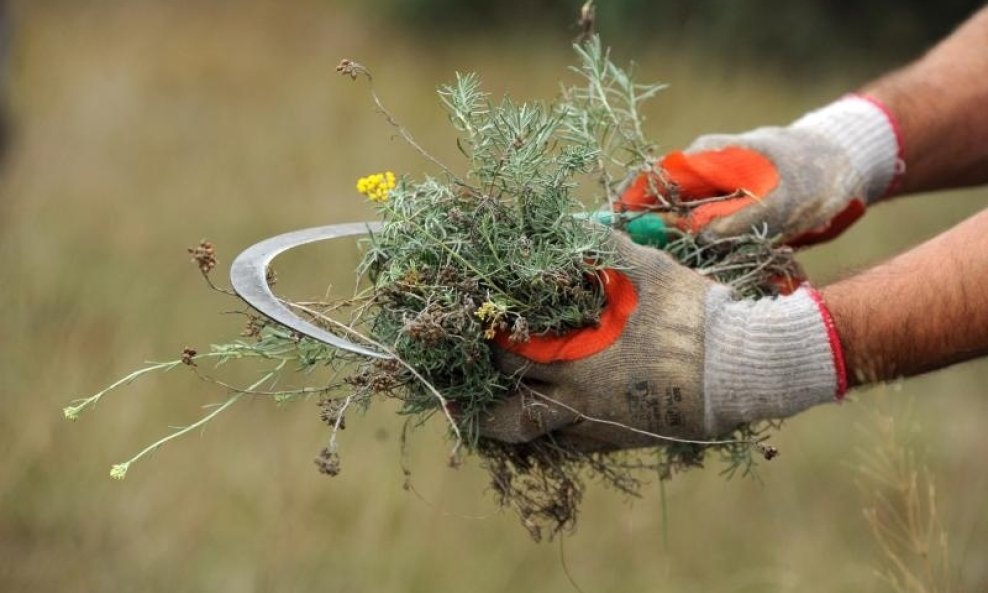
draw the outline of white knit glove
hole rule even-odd
[[[677,263],[663,252],[637,245],[625,236],[615,232],[610,239],[620,261],[619,271],[612,271],[604,286],[609,302],[600,327],[578,330],[559,338],[542,338],[515,345],[503,338],[498,362],[503,370],[525,378],[517,391],[482,420],[482,435],[507,442],[525,442],[549,433],[584,450],[609,450],[654,445],[663,442],[648,433],[685,438],[709,438],[731,432],[740,423],[791,416],[811,406],[841,398],[846,387],[841,346],[827,311],[816,292],[806,286],[787,296],[757,300],[734,300],[729,288],[709,281]]]
[[[710,238],[745,234],[754,227],[767,229],[770,235],[781,235],[792,245],[803,245],[833,238],[863,214],[866,207],[886,194],[902,167],[896,122],[885,108],[868,97],[848,96],[806,115],[786,127],[765,127],[737,135],[709,135],[701,137],[683,151],[671,153],[658,163],[663,172],[662,180],[639,176],[618,202],[629,210],[643,210],[656,200],[653,192],[674,193],[684,201],[726,195],[745,190],[733,199],[704,204],[694,209],[681,225],[696,231],[702,231]]]

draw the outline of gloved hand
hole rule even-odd
[[[684,151],[667,154],[658,164],[662,176],[641,174],[625,191],[616,206],[622,210],[645,210],[656,202],[655,190],[665,195],[675,192],[681,200],[689,201],[744,192],[729,200],[706,203],[692,210],[687,218],[677,221],[678,226],[695,232],[702,231],[710,238],[747,234],[753,226],[767,225],[769,235],[781,235],[790,245],[801,246],[834,238],[864,213],[866,207],[887,193],[901,165],[901,150],[895,121],[883,106],[866,97],[850,96],[804,116],[787,127],[766,127],[738,135],[710,135],[699,138]]]
[[[729,432],[742,422],[790,416],[806,408],[841,396],[846,386],[840,344],[818,295],[807,286],[788,296],[754,301],[735,301],[729,288],[712,282],[675,262],[665,253],[636,244],[621,233],[613,232],[608,239],[621,265],[602,275],[607,301],[599,326],[579,329],[559,337],[533,337],[524,343],[513,343],[507,335],[497,336],[498,363],[503,370],[525,378],[516,393],[481,419],[481,435],[508,442],[526,442],[548,433],[587,452],[663,444],[649,433],[684,438],[709,438]]]

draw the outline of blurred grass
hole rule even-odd
[[[108,469],[174,425],[190,422],[224,394],[180,371],[133,385],[72,425],[61,419],[61,406],[112,381],[146,359],[174,358],[186,344],[200,348],[239,331],[241,319],[221,314],[235,304],[205,288],[183,250],[205,236],[217,243],[222,267],[242,248],[265,236],[299,227],[367,218],[371,213],[351,188],[356,176],[384,169],[417,172],[427,168],[373,112],[364,89],[334,75],[340,57],[358,58],[375,72],[379,92],[426,146],[453,163],[457,153],[432,89],[456,70],[478,70],[492,92],[550,98],[571,57],[562,37],[411,40],[363,15],[325,1],[301,0],[290,8],[276,2],[23,2],[14,6],[13,91],[18,135],[0,185],[0,371],[6,394],[0,437],[0,591],[571,591],[554,545],[533,545],[510,513],[497,513],[476,464],[449,471],[438,425],[414,442],[410,463],[422,500],[403,490],[398,461],[398,421],[384,404],[343,433],[344,472],[333,480],[319,475],[311,461],[327,435],[311,402],[280,408],[262,399],[237,406],[202,434],[167,446],[119,483],[108,479]],[[588,492],[577,534],[565,541],[568,565],[584,591],[880,591],[873,573],[875,554],[848,463],[853,455],[860,402],[815,409],[788,423],[776,443],[783,456],[762,468],[762,481],[722,481],[715,466],[669,484],[669,547],[663,546],[657,486],[634,503],[596,487]],[[735,131],[766,123],[782,123],[862,82],[869,73],[838,67],[829,78],[797,85],[759,67],[725,70],[680,47],[624,47],[618,54],[636,57],[645,76],[672,83],[650,110],[652,133],[671,149],[706,131]],[[927,460],[939,486],[941,510],[966,589],[988,581],[985,473],[988,364],[981,360],[905,382],[896,398],[915,398]],[[835,244],[806,253],[803,259],[817,281],[825,281],[909,247],[985,206],[984,189],[884,204]],[[280,276],[297,290],[318,290],[329,282],[348,287],[357,253],[352,249],[323,246],[278,262]]]

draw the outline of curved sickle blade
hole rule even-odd
[[[256,244],[243,251],[231,264],[230,277],[234,291],[251,306],[264,315],[279,323],[304,335],[338,348],[366,356],[378,358],[390,358],[387,354],[368,349],[331,333],[301,318],[280,302],[267,284],[267,269],[272,260],[285,251],[319,241],[364,234],[378,230],[381,224],[377,222],[360,222],[331,225],[300,230],[272,237]]]

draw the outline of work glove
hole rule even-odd
[[[496,361],[502,371],[520,378],[517,391],[480,419],[482,436],[518,444],[551,433],[553,438],[584,451],[603,451],[665,444],[658,436],[704,440],[728,433],[744,422],[789,416],[816,404],[841,397],[846,387],[840,344],[827,311],[817,293],[807,286],[785,297],[737,301],[728,287],[713,282],[674,261],[664,252],[638,245],[622,233],[612,232],[607,241],[619,264],[599,276],[607,300],[599,325],[575,330],[561,336],[534,336],[524,342],[513,342],[507,334],[496,336]]]
[[[681,229],[702,233],[707,239],[748,234],[753,227],[767,231],[770,236],[780,236],[794,248],[834,238],[862,215],[867,207],[889,192],[895,178],[902,172],[901,149],[895,120],[883,106],[868,97],[849,96],[800,118],[788,127],[764,127],[738,135],[710,135],[701,137],[683,151],[670,152],[656,164],[659,171],[639,174],[622,194],[614,208],[619,211],[645,211],[657,203],[656,193],[689,201],[734,194],[731,199],[704,203],[691,210],[689,215],[674,221]]]

